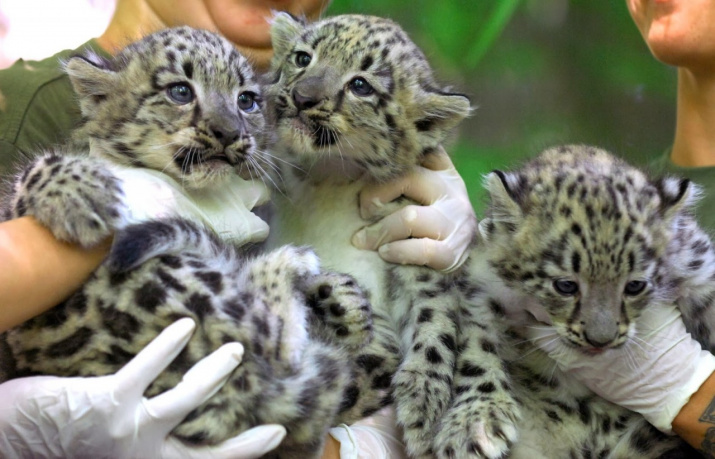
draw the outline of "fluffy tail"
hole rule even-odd
[[[172,218],[145,222],[128,226],[116,234],[112,248],[106,262],[107,266],[111,272],[122,273],[133,269],[150,259],[162,255],[177,255],[189,251],[209,255],[216,255],[227,250],[227,246],[210,230],[201,225],[182,218]]]

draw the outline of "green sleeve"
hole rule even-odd
[[[66,142],[72,131],[81,120],[80,110],[67,75],[62,71],[60,62],[88,47],[98,50],[100,49],[93,40],[75,50],[66,50],[41,61],[28,61],[20,60],[7,69],[0,71],[0,178],[6,176],[14,170],[13,165],[36,156],[49,147]]]

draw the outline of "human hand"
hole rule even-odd
[[[195,190],[187,190],[172,178],[160,172],[146,169],[117,167],[111,168],[116,176],[121,179],[127,215],[126,223],[137,223],[151,219],[180,216],[193,221],[200,221],[207,225],[223,239],[237,245],[264,240],[268,234],[269,229],[268,224],[252,213],[252,209],[267,202],[270,196],[268,188],[261,182],[244,180],[238,177],[229,177],[218,186]]]
[[[187,414],[214,394],[241,361],[244,348],[238,343],[226,344],[193,366],[175,388],[149,399],[143,397],[144,392],[154,378],[166,368],[186,344],[195,326],[191,319],[181,319],[168,327],[132,360],[114,375],[87,378],[31,377],[12,380],[0,385],[0,451],[5,458],[45,457],[49,458],[82,457],[144,458],[187,458],[210,457],[252,458],[259,457],[277,446],[285,435],[285,429],[278,425],[259,426],[214,447],[189,447],[169,435]]]
[[[394,408],[390,406],[376,413],[349,426],[343,424],[330,430],[330,435],[340,443],[340,458],[345,459],[370,458],[384,458],[401,459],[407,457],[405,448],[401,440],[401,434],[398,430],[395,417]]]
[[[679,311],[673,306],[656,305],[644,310],[637,322],[636,335],[621,348],[605,350],[599,354],[587,355],[564,344],[555,334],[551,327],[533,327],[529,329],[530,339],[556,361],[560,368],[574,377],[599,395],[610,401],[643,415],[650,423],[663,432],[672,434],[672,421],[688,401],[690,397],[715,370],[715,356],[701,348],[700,344],[692,338],[686,330]]]
[[[460,267],[468,256],[468,250],[475,234],[477,224],[475,215],[463,181],[446,153],[441,148],[438,152],[428,155],[421,166],[411,173],[393,182],[368,186],[360,193],[360,213],[363,218],[368,219],[380,214],[385,204],[403,195],[420,204],[409,205],[356,232],[352,239],[353,245],[359,249],[376,250],[383,259],[389,262],[402,264],[425,265],[444,272],[450,272]]]

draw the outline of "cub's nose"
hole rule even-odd
[[[295,105],[298,110],[303,110],[311,108],[318,104],[319,100],[315,95],[309,94],[306,95],[301,93],[298,88],[294,88],[292,92],[292,97]]]

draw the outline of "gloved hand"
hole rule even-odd
[[[407,206],[356,232],[352,240],[353,245],[359,249],[376,250],[383,259],[389,262],[402,264],[425,265],[444,272],[450,272],[460,267],[467,257],[470,244],[475,234],[477,222],[464,182],[454,167],[448,155],[441,148],[440,151],[427,156],[421,167],[404,177],[389,183],[372,185],[363,189],[360,195],[360,212],[362,217],[368,219],[380,214],[380,209],[387,203],[403,195],[421,204]]]
[[[124,201],[128,209],[127,223],[137,223],[155,218],[180,216],[195,221],[201,221],[216,232],[221,238],[235,245],[242,245],[248,242],[260,242],[268,236],[269,227],[265,222],[251,212],[253,208],[268,201],[270,194],[266,186],[261,182],[244,180],[236,176],[220,182],[218,186],[197,190],[186,190],[177,182],[167,175],[155,170],[130,168],[112,165],[112,171],[123,181]]]
[[[276,447],[285,435],[285,429],[278,425],[259,426],[214,447],[189,447],[167,435],[188,413],[215,393],[241,361],[244,348],[238,343],[226,344],[196,364],[175,388],[150,399],[143,398],[143,393],[152,380],[171,362],[186,344],[194,329],[194,322],[190,319],[181,319],[168,327],[130,362],[114,375],[85,378],[31,377],[12,380],[0,385],[0,455],[5,458],[196,458],[200,457],[253,458],[258,457]]]
[[[530,339],[556,361],[560,368],[567,372],[605,399],[641,414],[654,426],[665,433],[672,434],[672,422],[691,396],[715,370],[715,356],[704,350],[687,332],[679,311],[673,306],[654,305],[644,311],[637,323],[636,336],[621,348],[606,350],[599,354],[587,356],[580,352],[563,344],[551,327],[529,327]]]
[[[400,439],[401,435],[397,426],[393,407],[388,407],[367,418],[361,420],[349,426],[343,424],[330,430],[329,434],[340,443],[340,459],[378,459],[383,458],[398,459],[407,458],[405,448]]]

